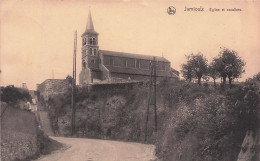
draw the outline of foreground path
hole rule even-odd
[[[49,136],[54,136],[54,135],[52,131],[50,120],[47,112],[45,111],[38,111],[39,117],[40,119],[40,123],[43,130],[45,134],[47,134]]]
[[[149,145],[136,143],[122,142],[106,140],[87,139],[83,138],[74,138],[54,137],[50,137],[57,141],[65,144],[71,147],[66,150],[62,151],[58,151],[51,154],[38,159],[38,161],[149,161],[155,159],[154,152],[154,145]]]

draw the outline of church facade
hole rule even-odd
[[[149,79],[151,71],[150,70],[151,62],[155,59],[157,64],[156,71],[156,75],[159,79],[167,77],[173,79],[179,79],[179,72],[172,68],[171,69],[171,64],[168,60],[163,57],[143,55],[111,51],[103,50],[99,50],[98,37],[98,33],[94,29],[91,13],[89,12],[87,24],[85,32],[82,35],[82,69],[79,76],[79,81],[80,85],[96,83],[103,82],[107,83],[118,82],[124,80],[135,80],[140,81]]]

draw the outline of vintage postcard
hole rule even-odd
[[[260,0],[213,1],[149,0],[71,0],[1,0],[0,5],[0,43],[1,131],[1,161],[16,160],[77,161],[156,161],[247,161],[260,160],[259,120],[260,94]]]

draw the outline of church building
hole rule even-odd
[[[171,62],[164,58],[164,57],[135,54],[103,50],[99,49],[99,42],[98,38],[99,34],[95,31],[92,19],[91,12],[89,12],[87,24],[85,32],[82,35],[82,69],[79,76],[79,81],[80,85],[96,83],[102,82],[106,83],[114,83],[119,82],[124,80],[128,81],[135,80],[140,81],[145,80],[149,80],[151,72],[150,70],[151,62],[155,58],[157,64],[156,71],[156,75],[158,79],[167,77],[171,79],[179,79],[179,72],[172,68],[171,67]]]

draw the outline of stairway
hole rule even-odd
[[[54,136],[54,134],[52,130],[49,117],[47,112],[43,111],[38,111],[39,113],[41,127],[45,134],[49,136]]]

